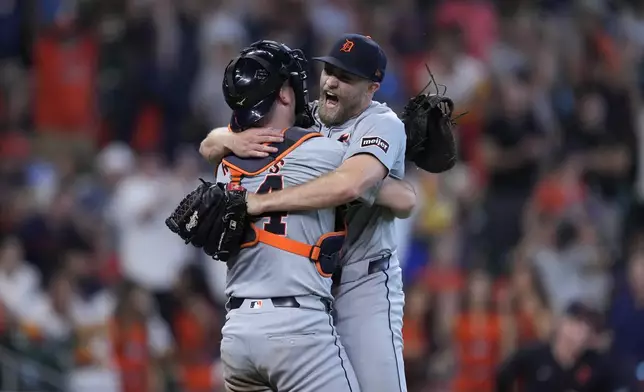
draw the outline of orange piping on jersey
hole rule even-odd
[[[259,170],[251,173],[244,170],[232,164],[225,159],[223,161],[229,169],[233,169],[237,172],[247,176],[254,176],[258,175],[281,160],[299,146],[305,141],[314,137],[319,137],[323,135],[319,133],[309,133],[300,138],[297,142],[284,151],[272,161]],[[285,133],[289,128],[282,129],[282,133]]]
[[[228,168],[228,169],[230,173],[230,182],[236,184],[241,184],[242,174],[236,170],[231,168]],[[217,174],[217,170],[215,170],[215,178]]]
[[[231,183],[240,184],[241,184],[241,180],[243,175],[238,171],[235,169],[229,167],[230,175],[230,179]]]
[[[253,246],[260,242],[268,245],[309,259],[315,262],[317,272],[324,277],[331,277],[331,274],[327,274],[323,272],[318,262],[320,255],[320,247],[325,239],[334,236],[345,235],[347,231],[339,231],[326,233],[319,238],[315,245],[311,245],[272,233],[258,228],[253,224],[251,226],[255,232],[255,240],[240,245],[242,249]]]

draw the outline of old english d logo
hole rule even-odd
[[[348,53],[352,50],[354,46],[354,42],[347,39],[346,39],[344,44],[343,45],[340,49],[340,51]]]

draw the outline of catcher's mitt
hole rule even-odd
[[[456,161],[456,145],[453,133],[455,124],[453,116],[454,102],[448,97],[443,92],[439,94],[428,94],[422,93],[410,99],[400,116],[404,124],[407,137],[406,152],[406,159],[413,162],[420,168],[432,173],[440,173],[451,169]],[[433,83],[438,87],[430,71],[431,81],[423,91]]]
[[[214,184],[201,179],[202,183],[182,200],[170,217],[166,219],[166,224],[170,230],[179,235],[185,242],[204,249],[205,253],[222,261],[226,261],[238,253],[247,223],[246,196],[246,190],[240,186],[227,185],[220,183]]]

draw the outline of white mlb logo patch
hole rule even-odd
[[[250,308],[253,309],[258,309],[262,308],[263,302],[264,301],[258,300],[256,301],[251,301],[250,304]]]
[[[385,140],[379,137],[363,137],[361,140],[361,147],[364,148],[372,146],[376,146],[383,150],[386,154],[387,152],[389,147],[389,143]]]

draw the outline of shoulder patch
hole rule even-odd
[[[345,143],[348,143],[350,139],[350,133],[343,133],[338,139],[338,141]]]
[[[364,148],[372,146],[376,146],[383,150],[386,154],[389,148],[389,143],[385,140],[379,137],[363,137],[361,140],[361,147]]]

